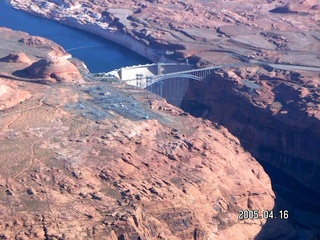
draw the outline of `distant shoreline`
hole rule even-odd
[[[22,11],[28,14],[47,19],[73,28],[93,34],[101,37],[107,40],[120,45],[131,50],[153,62],[176,62],[176,61],[166,58],[160,50],[146,45],[140,41],[128,35],[129,34],[121,33],[118,29],[114,32],[110,32],[109,30],[102,28],[94,24],[87,24],[81,25],[76,19],[72,18],[62,20],[48,17],[48,16],[31,11],[28,11],[23,8],[20,8],[14,5],[9,1],[9,3],[15,10]]]

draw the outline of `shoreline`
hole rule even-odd
[[[15,10],[24,12],[24,13],[28,14],[53,21],[63,25],[67,26],[86,32],[99,36],[109,41],[131,50],[154,63],[158,62],[169,63],[177,63],[179,62],[165,57],[165,51],[148,46],[143,43],[143,42],[136,39],[125,33],[121,33],[118,29],[114,32],[112,32],[108,29],[102,28],[96,24],[83,24],[79,23],[76,19],[62,19],[62,20],[55,18],[51,18],[43,14],[38,13],[33,11],[28,11],[23,8],[19,8],[10,1],[8,2]]]
[[[263,46],[258,42],[262,39],[257,39],[257,46],[252,42],[244,43],[225,33],[218,27],[210,33],[215,35],[215,31],[219,34],[214,38],[218,37],[219,41],[213,40],[209,38],[190,35],[186,31],[182,31],[189,39],[194,39],[194,42],[189,42],[184,39],[178,40],[177,34],[180,30],[175,28],[171,29],[167,29],[168,33],[177,38],[176,40],[168,39],[161,37],[157,38],[146,32],[136,31],[141,26],[135,27],[137,20],[126,20],[126,18],[120,17],[109,10],[106,12],[115,18],[109,22],[105,22],[93,19],[81,19],[76,16],[71,18],[69,9],[55,11],[51,9],[37,9],[32,6],[21,5],[13,0],[9,0],[8,4],[16,10],[38,17],[50,20],[103,38],[114,43],[131,50],[154,63],[160,62],[167,63],[177,63],[187,59],[193,64],[201,68],[213,65],[222,65],[247,62],[253,65],[258,62],[265,64],[282,65],[292,65],[294,69],[283,69],[286,70],[295,70],[293,66],[299,66],[313,68],[320,68],[320,62],[315,61],[311,63],[302,62],[298,59],[296,63],[287,60],[279,61],[279,56],[268,57],[264,58],[262,54],[258,52],[248,56],[244,51],[247,51],[246,44],[253,44],[253,48],[249,47],[249,51],[255,52],[255,48]],[[288,55],[282,49],[278,50],[266,47],[263,51],[274,50],[276,54]],[[235,50],[228,50],[233,48],[234,47],[242,49],[238,54],[239,49]],[[278,47],[282,45],[276,42],[274,44]],[[275,39],[283,39],[285,38],[276,36]],[[153,29],[155,31],[166,30],[160,29]],[[262,35],[268,35],[260,30]],[[219,45],[226,42],[226,46]],[[131,21],[131,26],[126,23]],[[201,44],[200,48],[195,44]]]

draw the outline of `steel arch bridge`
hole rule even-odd
[[[217,65],[212,67],[175,72],[167,73],[168,74],[151,75],[147,76],[142,74],[136,74],[136,78],[126,80],[122,80],[129,85],[135,86],[140,88],[145,89],[162,97],[175,96],[176,101],[173,105],[179,105],[179,101],[182,99],[188,88],[189,84],[184,80],[191,79],[201,82],[205,80],[213,73],[218,69],[226,68],[231,67],[238,67],[250,65],[247,63],[231,63],[233,64]],[[242,80],[243,84],[245,85],[253,91],[255,89],[260,89],[261,86],[248,80]],[[168,79],[178,79],[175,81],[169,81],[167,87],[163,89],[164,81]]]
[[[160,81],[166,80],[169,79],[180,78],[184,78],[193,79],[198,81],[202,81],[202,78],[194,75],[188,74],[178,74],[174,73],[176,74],[166,74],[157,76],[151,79],[153,80],[149,82],[150,84],[150,85]],[[148,85],[149,87],[149,84],[147,84]]]
[[[173,79],[177,78],[182,79],[192,79],[198,81],[202,81],[207,77],[216,69],[218,69],[222,67],[223,66],[215,66],[213,67],[198,69],[190,70],[177,72],[164,74],[148,76],[144,76],[139,74],[138,73],[135,79],[124,80],[127,84],[139,87],[144,89],[155,83],[160,82],[162,82],[167,79]]]
[[[213,72],[213,70],[220,68],[222,67],[220,66],[214,66],[214,67],[199,69],[186,71],[171,73],[167,74],[163,74],[152,77],[146,77],[146,81],[145,88],[157,82],[163,81],[167,79],[181,78],[185,78],[192,79],[198,81],[202,81]],[[142,81],[144,80],[142,79],[141,79]]]
[[[136,78],[125,80],[124,80],[127,84],[139,87],[144,89],[155,83],[160,82],[160,83],[167,79],[173,79],[177,78],[182,79],[192,79],[197,81],[201,81],[205,80],[208,76],[214,72],[214,70],[228,67],[232,67],[245,66],[248,64],[244,63],[234,63],[232,64],[218,65],[206,68],[189,70],[183,71],[157,75],[145,76],[142,74],[138,74],[137,73]]]

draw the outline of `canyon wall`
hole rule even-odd
[[[188,93],[187,92],[181,107],[196,116],[206,118],[225,126],[235,135],[239,137],[243,146],[261,161],[267,162],[281,170],[296,178],[306,186],[320,192],[319,182],[320,178],[319,170],[320,166],[320,148],[318,147],[320,142],[320,122],[316,115],[311,115],[303,108],[299,109],[290,107],[285,101],[292,101],[293,97],[289,97],[284,94],[281,96],[277,95],[278,89],[287,86],[287,90],[291,90],[289,86],[278,83],[270,92],[276,93],[277,96],[273,96],[277,101],[274,100],[262,107],[257,105],[258,101],[262,102],[262,97],[265,93],[250,92],[250,89],[231,78],[227,73],[215,73],[204,83],[195,81],[191,81]],[[282,105],[282,109],[274,114],[276,104]],[[247,91],[246,98],[242,95]]]

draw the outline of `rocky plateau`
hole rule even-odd
[[[252,239],[263,229],[266,219],[238,220],[238,211],[242,209],[259,209],[272,210],[276,202],[269,178],[257,161],[241,147],[240,142],[223,127],[206,120],[197,119],[169,104],[165,100],[144,91],[118,83],[112,84],[89,80],[83,74],[83,79],[77,80],[81,64],[74,59],[66,60],[65,68],[70,70],[70,63],[77,69],[72,76],[77,76],[73,81],[39,81],[43,76],[16,75],[16,71],[23,71],[38,62],[46,63],[49,69],[51,64],[46,59],[52,55],[64,58],[63,50],[48,40],[1,28],[0,46],[10,41],[11,48],[0,49],[1,67],[1,88],[0,175],[0,235],[2,239]],[[141,109],[149,114],[149,119],[127,117],[109,109],[107,117],[91,116],[91,109],[97,108],[101,90],[117,96],[127,96],[137,110]],[[287,221],[269,223],[264,236],[295,235],[295,231]],[[57,73],[64,70],[60,66]]]
[[[269,221],[256,231],[236,230],[228,227],[224,230],[213,231],[203,222],[188,235],[179,235],[151,230],[160,227],[141,228],[136,225],[130,225],[142,238],[185,239],[243,239],[249,238],[276,239],[294,239],[298,232],[303,232],[303,239],[315,239],[320,234],[318,221],[320,185],[320,149],[319,99],[320,93],[320,63],[319,0],[291,1],[218,1],[176,1],[166,0],[130,1],[114,0],[72,1],[12,0],[11,4],[16,8],[100,35],[138,52],[153,61],[180,62],[188,61],[199,68],[215,65],[224,66],[202,82],[190,81],[190,86],[180,107],[195,116],[208,119],[225,127],[240,140],[239,144],[248,151],[267,169],[273,168],[273,175],[282,176],[282,184],[289,181],[302,185],[300,193],[295,193],[295,189],[288,186],[275,186],[277,199],[274,208],[290,208],[293,217],[290,222]],[[3,69],[1,73],[6,80],[6,86],[0,90],[8,95],[18,87],[13,79],[26,77],[27,70],[30,62],[11,60],[16,52],[9,51],[0,56]],[[194,123],[210,124],[206,121],[195,119],[190,116],[180,116],[183,112],[161,101],[144,102],[161,113],[169,114],[169,119],[177,117],[174,121],[187,121],[179,124],[184,128],[195,127]],[[183,153],[164,155],[170,159],[168,167],[175,169],[170,163],[183,162]],[[284,203],[282,192],[294,194],[298,202]],[[43,82],[64,82],[45,71],[40,78],[48,78]],[[38,59],[23,51],[34,63],[48,57],[48,48],[43,59]],[[23,101],[30,98],[30,91],[19,87],[23,94]],[[114,236],[123,239],[129,238],[126,234],[135,231],[127,230],[122,236],[117,231]],[[66,54],[56,45],[53,52],[60,57]],[[163,132],[168,123],[159,122],[155,129],[160,126]],[[72,81],[74,85],[81,82],[78,73]],[[234,224],[243,227],[258,227],[254,224]],[[186,197],[176,201],[192,205]],[[13,106],[18,100],[11,103],[3,101],[2,106]],[[130,154],[137,157],[142,155],[132,153],[137,151],[134,146]],[[147,140],[151,147],[159,140]],[[228,186],[228,180],[221,180],[220,184]],[[212,139],[207,139],[206,144],[213,144]],[[225,177],[232,178],[233,174],[227,173]],[[301,213],[310,207],[307,215]],[[20,66],[12,72],[13,65]],[[148,152],[147,156],[153,156],[154,152]],[[204,212],[212,212],[202,206]],[[195,218],[204,221],[205,216]],[[181,152],[190,152],[189,147]],[[312,198],[306,193],[312,191]],[[158,215],[164,209],[159,207]],[[213,174],[205,174],[208,179]],[[242,159],[237,155],[236,162]],[[194,138],[196,133],[190,133]],[[169,107],[170,111],[163,111]],[[186,174],[190,178],[193,174]],[[205,132],[209,130],[200,128]]]

